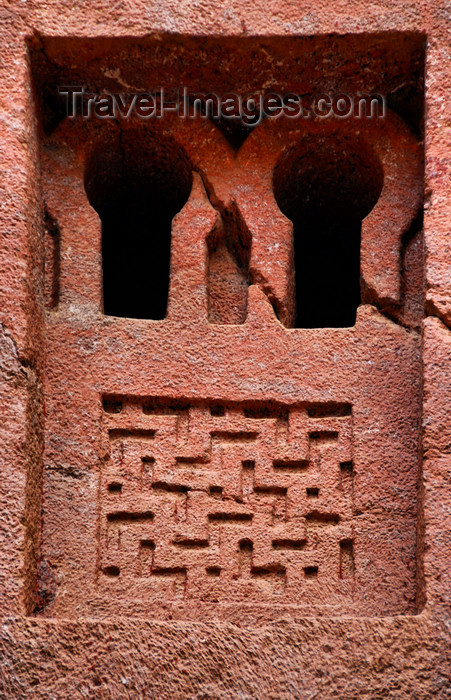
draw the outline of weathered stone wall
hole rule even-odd
[[[0,390],[2,398],[0,503],[1,689],[3,697],[74,697],[449,698],[450,512],[450,374],[449,157],[450,9],[447,3],[305,3],[149,4],[72,6],[62,2],[26,4],[13,1],[1,9],[1,276]],[[199,119],[65,120],[56,87],[78,83],[94,91],[133,92],[159,85],[222,93],[260,89],[299,93],[368,91],[389,96],[385,120],[265,120],[254,128]],[[360,248],[360,304],[343,320],[339,314],[347,299],[347,255],[314,243],[350,225]],[[145,254],[131,254],[147,226],[155,238]]]

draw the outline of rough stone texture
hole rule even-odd
[[[450,175],[450,10],[448,2],[340,3],[235,3],[96,3],[89,7],[61,2],[28,4],[13,0],[1,9],[1,270],[0,390],[2,403],[0,564],[2,669],[0,684],[3,697],[74,697],[449,698],[450,539],[450,329],[451,286],[449,261]],[[275,71],[277,86],[291,90],[300,78],[287,68],[297,49],[289,39],[295,35],[427,32],[426,77],[424,257],[418,222],[419,96],[405,91],[391,106],[401,117],[385,161],[403,176],[391,193],[382,191],[372,215],[365,219],[362,242],[378,234],[377,207],[397,213],[396,235],[413,223],[410,233],[394,246],[385,217],[381,248],[362,248],[363,299],[354,328],[293,330],[292,253],[268,256],[265,244],[270,206],[275,233],[289,246],[290,226],[271,198],[270,165],[257,151],[270,142],[263,123],[250,135],[220,133],[208,121],[189,129],[181,123],[163,127],[196,166],[189,200],[173,221],[168,316],[163,322],[101,316],[101,226],[83,170],[95,144],[114,152],[115,126],[101,127],[96,135],[59,122],[58,106],[40,105],[40,80],[61,82],[84,75],[89,85],[111,90],[133,85],[155,67],[131,48],[146,37],[165,46],[164,34],[202,37],[180,41],[186,54],[170,72],[176,86],[197,70],[201,90],[210,60],[190,64],[185,56],[202,46],[208,57],[209,37],[225,37],[218,56],[239,55],[237,41],[258,35],[279,52],[275,66],[243,61],[250,79],[260,86]],[[370,84],[397,94],[399,76],[416,72],[407,59],[422,41],[390,35],[362,39],[378,47],[370,68]],[[321,64],[326,46],[341,57],[324,77],[326,87],[342,86],[343,66],[356,78],[346,85],[361,86],[362,38],[352,35],[348,45],[338,37],[319,47],[309,69]],[[352,508],[342,483],[339,498],[333,480],[351,462],[344,479],[353,478]],[[382,42],[397,46],[398,58],[383,64]],[[231,72],[229,90],[245,83],[242,65]],[[315,559],[309,530],[316,521],[321,549]],[[137,126],[130,121],[124,131],[131,153]],[[260,198],[239,181],[245,166]],[[235,515],[252,516],[252,538],[243,520],[230,524]],[[51,115],[47,136],[40,131],[40,120]],[[423,273],[428,318],[422,320]],[[251,238],[257,242],[250,256],[242,255]],[[123,518],[126,545],[116,539]],[[291,588],[301,568],[311,572]],[[111,79],[98,83],[100,64]],[[165,459],[180,460],[177,472]],[[378,256],[391,262],[381,271]],[[142,463],[141,483],[133,470]],[[151,511],[150,524],[138,520]],[[144,465],[152,467],[146,483]]]
[[[383,317],[370,304],[361,304],[355,328],[288,331],[276,317],[289,326],[294,318],[292,225],[278,210],[272,192],[273,172],[281,155],[299,143],[299,129],[281,120],[259,125],[234,156],[221,133],[210,122],[173,118],[151,124],[130,120],[122,126],[64,121],[43,142],[44,197],[48,216],[58,225],[58,301],[47,318],[46,435],[40,611],[47,616],[104,615],[119,611],[136,616],[265,620],[308,613],[389,614],[413,612],[416,608],[415,528],[417,505],[420,370],[418,334]],[[147,153],[162,180],[168,177],[158,144],[163,143],[176,175],[169,185],[174,197],[184,177],[180,148],[184,149],[197,171],[191,196],[173,222],[168,314],[162,321],[120,319],[101,315],[101,225],[87,199],[102,212],[115,174],[115,145],[119,141],[126,173],[144,172],[129,165]],[[385,181],[377,203],[362,225],[362,287],[383,302],[400,302],[401,237],[417,214],[421,190],[420,152],[405,126],[389,114],[383,127],[358,123],[363,142],[374,151]],[[243,247],[250,241],[248,283],[243,289],[247,313],[241,323],[207,322],[209,294],[206,240],[214,236],[226,211],[235,216]],[[305,131],[333,141],[337,131],[346,141],[354,123],[338,121],[324,129],[309,125]],[[215,273],[224,297],[222,308],[232,305],[220,265]],[[113,407],[101,415],[101,396]],[[287,182],[282,161],[276,180]],[[374,274],[386,265],[390,274]],[[123,284],[119,273],[113,283]]]

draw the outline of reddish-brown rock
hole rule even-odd
[[[0,73],[2,188],[0,387],[2,397],[0,563],[2,669],[0,684],[3,697],[308,698],[449,698],[450,517],[449,214],[449,11],[443,2],[314,4],[232,3],[68,6],[64,1],[33,6],[13,1],[3,8]],[[94,92],[139,92],[157,86],[207,92],[378,92],[388,96],[385,119],[266,119],[253,128],[205,119],[65,119],[57,86],[79,84]]]

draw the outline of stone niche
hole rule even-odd
[[[422,376],[419,328],[423,311],[422,190],[422,123],[424,38],[416,33],[290,38],[170,38],[84,40],[49,38],[30,55],[40,122],[46,306],[45,433],[40,560],[34,615],[69,618],[125,615],[156,619],[226,619],[253,623],[309,615],[393,616],[418,612],[423,604],[418,520],[419,436]],[[67,119],[57,87],[82,84],[88,92],[140,92],[163,86],[170,98],[179,86],[206,93],[295,92],[307,97],[319,93],[380,93],[388,100],[385,118],[265,119],[253,126],[236,120],[182,119],[169,113],[162,119]]]

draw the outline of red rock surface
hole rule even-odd
[[[1,692],[3,697],[324,698],[449,698],[450,518],[450,330],[451,286],[449,260],[449,10],[443,2],[314,4],[167,3],[72,6],[59,0],[51,4],[6,3],[1,12],[2,38],[0,67],[2,188],[0,386],[2,399],[0,504]],[[170,117],[158,121],[64,120],[56,86],[83,83],[92,91],[136,91],[159,85],[206,91],[378,91],[390,97],[385,121],[266,119],[255,128]],[[354,326],[302,327],[301,301],[315,309],[316,293],[333,302],[334,259],[324,251],[324,276],[307,301],[300,292],[300,270],[317,284],[295,245],[299,230],[314,230],[314,197],[328,210],[327,226],[341,225],[355,208],[360,234],[361,297]],[[135,274],[125,273],[141,230],[162,231],[172,217],[169,278],[161,246],[139,255]],[[120,233],[116,249],[105,248],[108,231]],[[422,120],[424,60],[426,119]],[[420,214],[424,191],[424,230]]]

